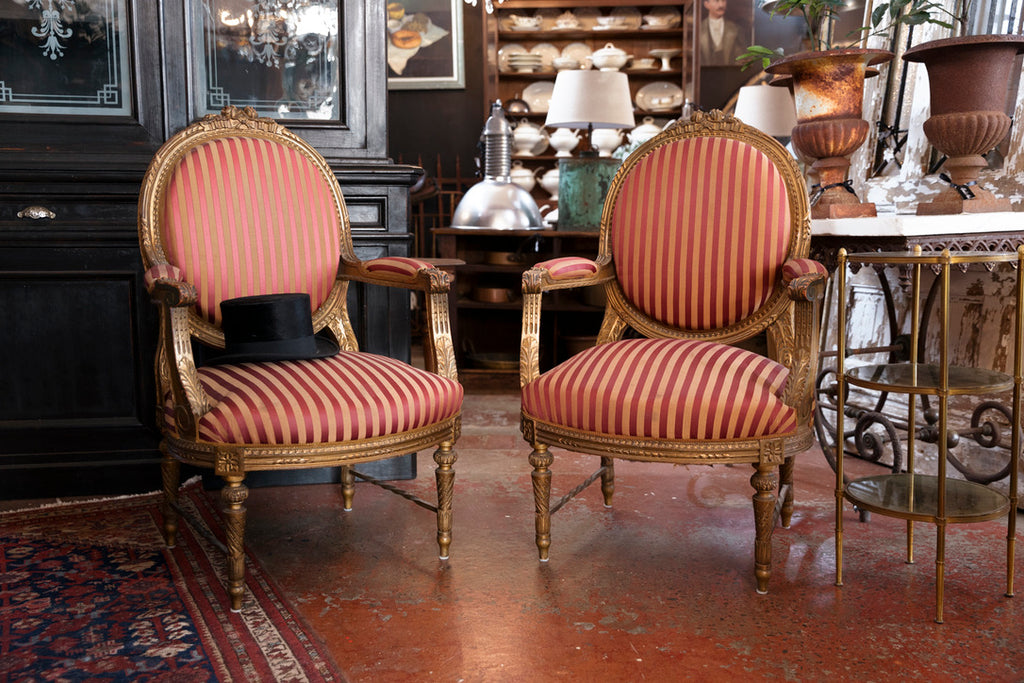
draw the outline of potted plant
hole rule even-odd
[[[834,43],[831,26],[843,4],[843,0],[778,0],[771,9],[771,15],[800,16],[804,19],[807,50],[787,57],[782,50],[753,45],[739,59],[746,66],[760,62],[768,72],[776,76],[773,84],[790,86],[794,95],[798,122],[792,133],[792,141],[797,152],[814,161],[811,168],[819,173],[819,181],[812,193],[812,218],[828,218],[876,216],[874,204],[860,202],[847,176],[851,154],[864,143],[870,126],[861,116],[865,77],[878,74],[870,67],[892,60],[893,54],[886,50],[839,46]],[[937,17],[950,14],[932,0],[892,0],[877,5],[871,15],[870,24],[854,32],[854,37],[865,39],[870,36],[888,34],[900,25],[938,24],[947,27],[952,25]]]
[[[1006,83],[1010,82],[1017,55],[1024,51],[1024,35],[965,35],[970,0],[964,0],[958,18],[960,36],[930,41],[911,48],[903,55],[905,60],[924,63],[929,75],[931,115],[922,126],[930,143],[946,157],[940,178],[948,185],[933,201],[919,203],[917,210],[918,215],[994,212],[1011,210],[1010,199],[995,197],[992,192],[978,185],[980,171],[989,165],[982,156],[1004,139],[1010,128],[1011,119],[1005,112],[1007,101]]]

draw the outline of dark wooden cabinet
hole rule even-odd
[[[0,0],[0,77],[9,89],[0,101],[0,308],[4,325],[0,345],[0,498],[139,491],[159,487],[155,389],[152,375],[157,320],[143,285],[136,224],[139,185],[151,157],[165,139],[205,111],[203,88],[212,81],[197,72],[203,41],[220,49],[224,43],[201,34],[197,10],[213,4],[189,0],[114,0],[86,16],[77,8],[62,16],[56,39],[62,54],[46,55],[47,35],[38,36],[43,16],[31,3]],[[337,51],[336,59],[317,62],[334,69],[333,116],[322,120],[303,115],[279,120],[318,147],[332,165],[348,203],[357,253],[364,258],[410,254],[408,190],[421,173],[417,167],[391,163],[386,157],[386,86],[383,0],[318,0],[310,4],[325,9],[343,40],[321,40]],[[363,349],[403,359],[410,356],[410,305],[407,291],[350,287],[350,310]],[[278,40],[279,71],[286,75],[298,65],[293,44]],[[386,466],[378,475],[405,476],[415,471],[413,458]],[[223,90],[219,100],[245,107],[246,97]],[[94,44],[101,28],[109,44],[104,53]],[[310,47],[314,39],[296,34],[295,45]],[[37,75],[34,80],[9,77],[22,71]],[[94,61],[91,71],[81,66],[86,58]],[[99,87],[84,81],[96,77]]]

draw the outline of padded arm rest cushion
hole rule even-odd
[[[185,281],[184,272],[179,268],[170,264],[158,264],[148,269],[144,276],[144,282],[148,292],[152,292],[158,280]]]
[[[418,271],[425,269],[429,269],[433,267],[430,263],[418,259],[403,257],[384,257],[363,262],[366,272],[407,278],[411,281],[416,278]]]
[[[552,259],[538,263],[533,267],[546,270],[552,280],[563,280],[592,275],[598,272],[599,268],[597,263],[592,260],[582,257],[569,256]]]
[[[802,276],[818,274],[827,279],[828,272],[824,265],[812,259],[806,258],[799,258],[787,260],[783,266],[783,284],[789,285],[794,280]]]

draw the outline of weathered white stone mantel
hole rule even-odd
[[[920,216],[911,214],[882,213],[875,217],[812,220],[812,236],[848,237],[855,238],[871,237],[886,238],[938,236],[976,235],[985,233],[1024,232],[1024,212],[1001,212],[995,213]]]

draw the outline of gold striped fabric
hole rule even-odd
[[[796,430],[796,412],[781,399],[789,372],[785,366],[752,352],[713,342],[695,340],[655,339],[630,339],[597,346],[583,351],[526,385],[521,392],[524,413],[541,421],[602,434],[670,440],[724,440],[786,435]]]
[[[778,170],[762,152],[743,142],[734,139],[705,137],[671,142],[652,151],[631,170],[614,201],[611,242],[619,281],[627,297],[641,310],[653,318],[681,329],[702,330],[724,327],[749,316],[761,306],[771,294],[788,253],[791,227],[786,187]]]
[[[327,298],[337,274],[340,252],[341,217],[331,191],[332,178],[327,178],[310,160],[284,143],[248,137],[232,137],[213,140],[190,151],[180,162],[169,181],[163,203],[162,238],[167,259],[183,271],[186,280],[196,286],[199,296],[197,313],[214,323],[220,320],[219,301],[236,297],[287,292],[308,292],[314,311]]]
[[[201,367],[198,371],[203,387],[215,406],[199,420],[199,439],[214,443],[251,444],[313,444],[348,441],[399,433],[436,423],[454,415],[460,410],[463,392],[459,383],[390,358],[363,352],[343,352],[325,359]],[[164,406],[165,419],[172,434],[175,428],[173,406],[168,396]]]

